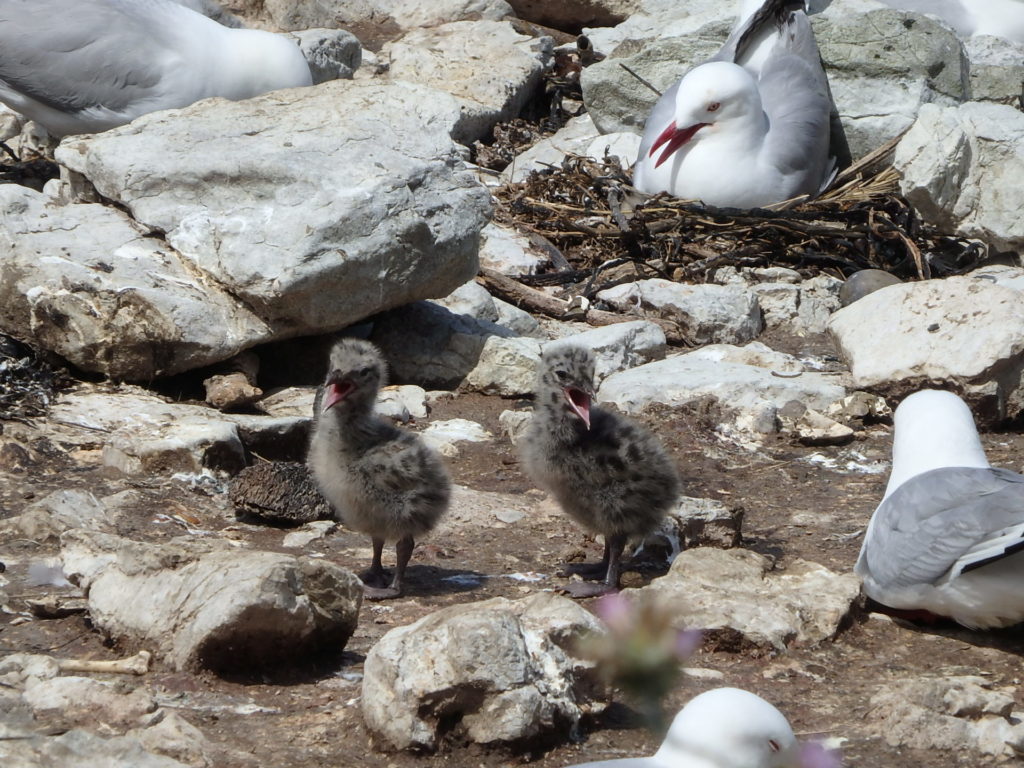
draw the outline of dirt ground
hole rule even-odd
[[[386,768],[508,766],[526,763],[527,756],[458,745],[434,756],[380,752],[363,726],[359,706],[359,678],[365,653],[385,632],[447,605],[499,596],[514,598],[562,584],[558,564],[582,547],[590,559],[600,557],[600,543],[587,539],[569,520],[557,515],[523,519],[501,528],[438,533],[416,548],[406,597],[383,604],[363,603],[359,626],[341,660],[278,670],[273,679],[225,679],[174,672],[158,664],[138,683],[200,728],[215,745],[214,764],[220,768],[260,765],[306,768],[355,765]],[[722,672],[720,680],[689,674],[667,703],[673,711],[701,690],[722,685],[741,686],[768,698],[786,713],[797,733],[845,737],[844,761],[850,767],[903,766],[930,768],[991,765],[994,760],[975,754],[905,750],[885,744],[883,728],[872,721],[868,698],[888,681],[939,673],[981,674],[996,685],[1018,685],[1024,636],[1019,629],[977,633],[951,627],[927,629],[863,613],[832,642],[775,656],[699,652],[689,666]],[[809,448],[781,436],[770,439],[755,453],[724,441],[714,433],[714,413],[698,407],[649,413],[642,419],[661,436],[677,461],[688,495],[714,498],[745,507],[744,546],[777,557],[779,566],[800,557],[840,570],[852,569],[869,515],[883,493],[892,428],[883,424],[867,427],[850,446]],[[200,528],[247,542],[253,548],[280,549],[282,530],[237,522],[224,493],[193,489],[187,483],[162,477],[128,477],[100,466],[96,452],[71,456],[59,446],[35,440],[43,426],[0,421],[0,518],[19,514],[28,504],[55,489],[86,488],[99,497],[132,487],[147,500],[121,522],[121,534],[154,542],[186,532],[163,516],[186,510]],[[15,621],[17,617],[0,613],[0,654],[24,651],[76,658],[113,659],[128,652],[106,642],[81,614],[54,620]],[[558,768],[584,761],[653,753],[659,739],[633,726],[629,708],[620,702],[597,720],[585,722],[580,738],[531,757],[536,768]],[[457,483],[481,490],[541,496],[524,476],[509,441],[501,438],[486,444],[462,444],[461,454],[448,462]],[[25,586],[27,562],[57,551],[27,540],[0,541],[0,561],[6,562],[11,606],[23,610],[23,600],[55,589]],[[526,405],[494,397],[463,395],[436,405],[429,419],[469,418],[501,436],[497,419],[502,410]],[[356,534],[340,530],[308,547],[331,561],[358,570],[365,566],[369,544]],[[1019,470],[1024,437],[1011,432],[983,435],[992,463]],[[546,575],[528,583],[489,577],[475,586],[445,577],[462,574],[505,574],[517,571]],[[665,571],[666,565],[650,566],[626,573],[625,586],[641,586]],[[776,340],[773,346],[820,352],[829,345],[824,339]]]

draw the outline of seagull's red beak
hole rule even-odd
[[[707,123],[697,123],[684,129],[678,129],[674,121],[657,137],[649,152],[650,157],[664,144],[665,150],[655,163],[655,168],[659,167],[664,162],[683,145],[691,140],[698,130],[710,124]]]
[[[332,407],[341,401],[355,390],[355,384],[349,380],[344,380],[340,381],[332,381],[328,383],[326,392],[322,406],[322,412],[326,412]]]
[[[570,407],[581,419],[585,424],[587,429],[590,430],[590,418],[591,396],[582,390],[575,387],[570,386],[563,389],[565,397]]]

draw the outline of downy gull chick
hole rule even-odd
[[[317,397],[308,462],[318,486],[348,528],[368,534],[373,542],[373,559],[370,568],[362,575],[368,599],[386,599],[401,595],[403,578],[417,538],[432,530],[449,504],[451,489],[449,477],[438,455],[416,434],[404,431],[374,413],[377,394],[386,376],[385,364],[377,348],[367,341],[349,338],[338,341],[330,352],[329,371]],[[396,541],[396,566],[389,585],[380,559],[386,541]]]
[[[536,483],[554,496],[565,512],[587,529],[603,535],[606,551],[598,574],[604,576],[603,584],[573,583],[567,589],[574,597],[587,597],[611,591],[618,587],[623,549],[630,536],[643,536],[654,530],[678,496],[679,483],[675,467],[658,440],[644,428],[622,416],[593,406],[595,365],[591,350],[566,344],[551,344],[545,348],[538,368],[534,413],[520,444],[525,468]]]
[[[297,45],[271,32],[226,27],[172,0],[0,0],[0,101],[43,126],[53,137],[103,131],[124,124],[151,111],[184,107],[204,98],[217,96],[235,100],[248,98],[276,89],[312,85],[309,67]]]
[[[1024,620],[1024,475],[989,466],[969,408],[959,397],[947,391],[923,390],[906,398],[895,411],[892,470],[885,494],[869,523],[855,570],[862,578],[865,593],[878,603],[911,617],[932,615],[950,618],[969,628],[1005,627]]]
[[[838,758],[817,745],[801,748],[786,718],[776,707],[757,695],[738,688],[717,688],[696,696],[677,714],[661,746],[652,757],[617,759],[580,764],[571,768],[840,768]]]
[[[661,96],[647,120],[634,171],[634,187],[650,195],[666,191],[677,197],[700,200],[712,206],[753,208],[820,191],[831,179],[834,163],[829,157],[831,96],[814,37],[801,0],[768,0],[751,16],[742,18],[720,51],[709,61],[690,70]]]

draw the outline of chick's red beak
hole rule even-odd
[[[575,387],[570,386],[564,388],[563,392],[569,406],[581,419],[589,431],[591,423],[590,418],[591,396],[582,390]]]
[[[341,380],[328,382],[322,406],[322,412],[326,412],[332,407],[341,401],[355,390],[355,384],[349,380]]]
[[[708,125],[707,123],[697,123],[681,130],[677,128],[675,121],[672,121],[664,131],[659,135],[650,149],[649,156],[653,157],[657,150],[665,144],[665,149],[655,163],[655,169],[663,163],[682,146],[691,140],[698,130]]]

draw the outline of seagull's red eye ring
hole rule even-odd
[[[781,749],[781,745],[777,741],[773,739],[768,739],[768,745],[772,752],[779,752]]]
[[[713,102],[707,106],[707,112],[714,112],[718,110],[721,106],[720,102]]]

